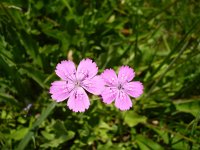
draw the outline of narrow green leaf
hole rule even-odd
[[[197,116],[200,111],[200,100],[198,99],[193,99],[191,100],[186,100],[176,101],[172,102],[175,104],[177,110],[185,112],[190,113],[195,116]]]
[[[16,105],[18,103],[16,99],[12,96],[8,94],[4,93],[0,93],[0,103],[1,101],[5,102],[9,102],[11,104]]]
[[[36,82],[43,88],[47,87],[46,86],[44,83],[45,77],[43,73],[39,70],[38,70],[31,65],[29,64],[25,64],[27,65],[22,65],[20,69],[19,68],[19,72],[22,74],[25,74],[31,78]]]
[[[154,150],[164,150],[164,148],[160,145],[149,138],[145,137],[142,135],[138,135],[137,134],[136,139],[139,144],[139,146],[142,146],[140,147],[142,150],[146,150],[147,146],[149,148],[147,149]]]
[[[28,144],[32,137],[33,135],[34,137],[34,129],[36,129],[48,116],[55,107],[57,103],[55,102],[51,102],[53,103],[50,103],[46,109],[43,110],[41,114],[37,120],[32,126],[31,128],[21,141],[18,146],[17,149],[18,150],[24,150]]]

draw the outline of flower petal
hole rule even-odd
[[[120,67],[118,75],[118,80],[122,83],[131,81],[134,77],[135,75],[134,70],[128,66],[124,66]]]
[[[95,62],[91,62],[93,61],[90,59],[83,59],[79,64],[77,70],[76,76],[78,80],[83,80],[87,78],[91,78],[95,76],[97,74],[98,70],[98,68]]]
[[[118,82],[117,76],[114,70],[112,69],[108,69],[104,70],[104,71],[101,75],[102,79],[104,79],[105,83],[109,86],[115,86],[119,83]]]
[[[88,97],[86,93],[83,88],[80,87],[78,88],[72,92],[67,103],[67,105],[69,108],[70,109],[75,112],[83,112],[87,109],[89,108],[90,102]]]
[[[104,103],[109,104],[110,104],[116,99],[118,91],[116,87],[106,87],[101,94],[102,98]]]
[[[131,108],[132,106],[132,102],[130,98],[124,91],[120,90],[118,93],[117,97],[115,101],[115,106],[121,110],[127,110]]]
[[[141,82],[137,81],[133,81],[135,82],[131,82],[124,84],[124,87],[123,85],[125,92],[126,90],[126,93],[133,97],[137,98],[138,97],[143,93],[143,88],[144,88]]]
[[[51,85],[50,89],[49,93],[50,92],[52,99],[53,99],[58,102],[60,102],[68,98],[72,89],[73,89],[73,85],[71,84],[66,83],[69,81],[54,81]]]
[[[55,71],[58,76],[63,80],[69,80],[67,79],[72,80],[76,79],[75,78],[76,70],[75,64],[71,61],[69,60],[67,61],[66,59],[65,61],[61,61],[61,63],[60,63],[56,66],[56,70]]]
[[[85,79],[82,83],[82,87],[88,91],[89,92],[95,95],[100,95],[103,90],[104,90],[105,86],[104,81],[101,77],[102,76],[95,76],[94,78],[90,79]]]

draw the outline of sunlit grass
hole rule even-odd
[[[22,1],[3,0],[0,4],[0,120],[0,149],[7,149],[54,149],[120,149],[192,149],[196,150],[200,148],[199,138],[200,134],[199,125],[200,99],[199,93],[200,89],[200,38],[200,6],[197,1],[177,0],[148,1],[144,0],[121,0],[117,1],[107,0],[95,1],[51,0],[47,2],[30,0],[26,2]],[[118,70],[120,65],[130,65],[137,74],[135,79],[144,82],[145,92],[141,97],[135,100],[133,108],[126,112],[121,112],[112,105],[104,105],[99,97],[91,97],[91,108],[84,113],[72,113],[66,106],[66,101],[55,105],[52,101],[48,92],[51,82],[58,79],[54,72],[57,63],[65,59],[72,59],[76,63],[87,57],[92,59],[97,63],[100,72],[107,68]]]

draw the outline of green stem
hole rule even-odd
[[[146,98],[147,97],[151,94],[151,93],[155,87],[166,74],[171,68],[172,66],[176,61],[176,60],[180,58],[180,57],[183,53],[187,47],[188,46],[188,42],[187,41],[179,52],[178,56],[174,58],[166,69],[161,75],[158,79],[152,86],[147,94]]]
[[[49,104],[47,108],[43,110],[41,114],[37,120],[32,126],[31,128],[21,141],[18,146],[17,149],[17,150],[21,150],[25,149],[25,148],[28,144],[31,139],[34,135],[34,132],[37,127],[46,119],[55,107],[57,103],[55,102],[53,102]]]

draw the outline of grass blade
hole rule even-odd
[[[17,149],[17,150],[21,150],[25,149],[31,139],[34,135],[34,130],[46,119],[55,107],[56,106],[56,102],[53,102],[48,105],[48,106],[42,113],[37,120],[33,125],[29,131],[21,141],[18,146]]]

